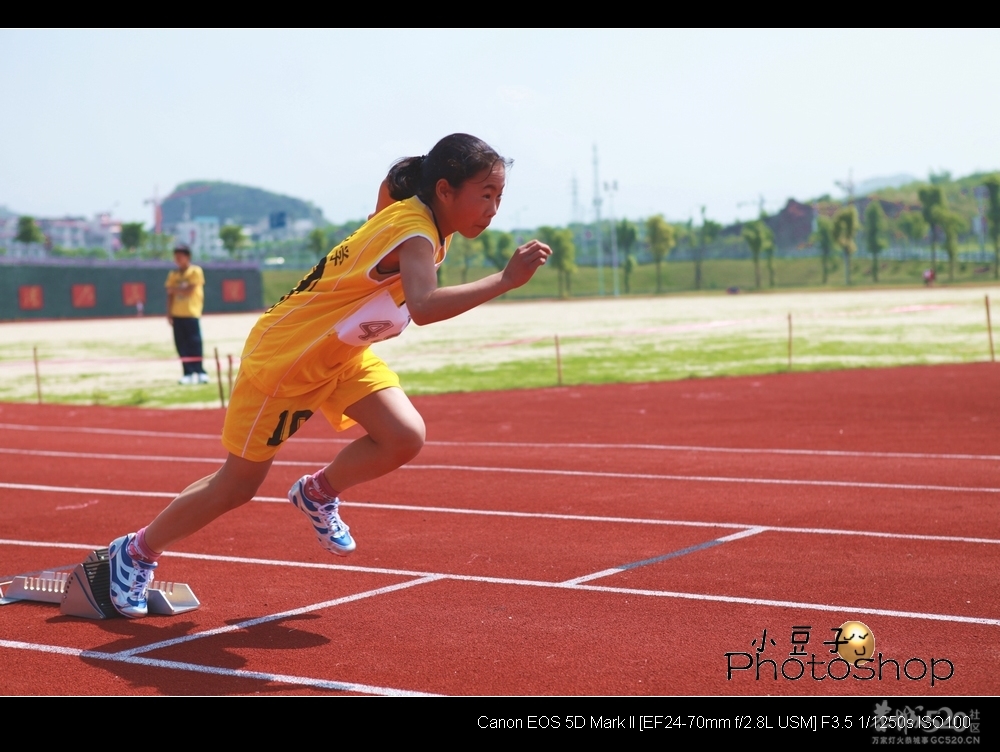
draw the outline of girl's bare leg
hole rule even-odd
[[[368,396],[346,409],[346,414],[366,429],[368,435],[353,442],[340,452],[324,473],[331,486],[341,492],[354,485],[387,474],[415,457],[423,446],[425,431],[423,420],[401,389],[389,388]],[[250,501],[266,477],[272,461],[254,462],[230,454],[222,468],[186,488],[145,530],[145,542],[156,551],[164,551],[177,542],[193,534],[223,514]]]
[[[423,419],[401,389],[387,388],[363,398],[345,410],[346,414],[362,426],[369,434],[348,445],[325,470],[324,474],[328,483],[339,492],[358,484],[387,474],[414,458],[422,448],[425,438],[425,428]]]
[[[223,514],[251,500],[266,477],[272,461],[254,462],[229,454],[225,464],[216,472],[190,485],[145,529],[145,542],[156,551],[164,551],[175,543],[193,534]]]

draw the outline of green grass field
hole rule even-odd
[[[563,384],[652,381],[778,372],[788,370],[788,315],[792,316],[792,368],[796,371],[984,361],[990,359],[984,296],[1000,299],[1000,286],[965,284],[930,288],[893,286],[863,289],[782,290],[733,295],[716,290],[694,293],[553,300],[501,300],[478,308],[459,317],[424,327],[411,326],[402,336],[373,347],[400,375],[405,388],[412,394],[554,386],[558,382],[555,336],[559,335]],[[0,401],[35,401],[37,397],[32,350],[38,349],[43,401],[71,404],[134,405],[154,407],[219,406],[218,384],[182,387],[176,383],[180,373],[169,328],[161,317],[108,320],[0,323]],[[224,388],[228,395],[228,354],[237,357],[257,314],[205,316],[202,323],[208,372],[215,378],[214,350],[220,353]]]
[[[563,384],[637,382],[788,371],[788,315],[792,317],[792,370],[800,371],[982,361],[990,359],[983,288],[915,289],[755,295],[696,294],[564,302],[522,302],[489,306],[466,314],[462,323],[444,322],[377,346],[375,350],[397,369],[407,390],[415,394],[468,390],[485,390],[548,386],[558,383],[555,337],[559,333]]]

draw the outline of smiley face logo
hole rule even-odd
[[[844,641],[836,647],[840,657],[852,665],[858,660],[871,660],[874,654],[875,642],[874,636],[871,631],[864,623],[857,621],[847,621],[840,627],[841,633],[839,640]]]

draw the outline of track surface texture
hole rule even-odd
[[[284,446],[257,499],[202,530],[162,558],[156,577],[190,584],[203,603],[199,610],[175,617],[96,621],[60,616],[57,606],[22,602],[0,607],[0,691],[4,694],[96,694],[823,695],[994,695],[1000,690],[1000,369],[990,363],[449,395],[413,399],[428,425],[428,445],[411,465],[347,492],[342,512],[359,544],[351,558],[332,557],[319,547],[305,518],[283,499],[293,481],[327,462],[358,430],[338,435],[316,417]],[[175,493],[220,464],[222,410],[153,410],[0,404],[0,583],[20,573],[71,566],[112,539],[148,523]],[[830,659],[834,629],[850,619],[867,623],[876,640],[874,677]],[[760,669],[726,672],[746,660],[763,661]],[[794,632],[803,663],[789,662]]]

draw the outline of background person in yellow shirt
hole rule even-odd
[[[186,385],[208,383],[209,379],[203,367],[203,346],[199,321],[203,311],[205,277],[201,268],[191,263],[191,250],[182,244],[174,249],[174,258],[178,269],[170,272],[165,284],[167,292],[167,318],[173,329],[174,339],[178,354],[182,358],[183,375],[179,382]]]

